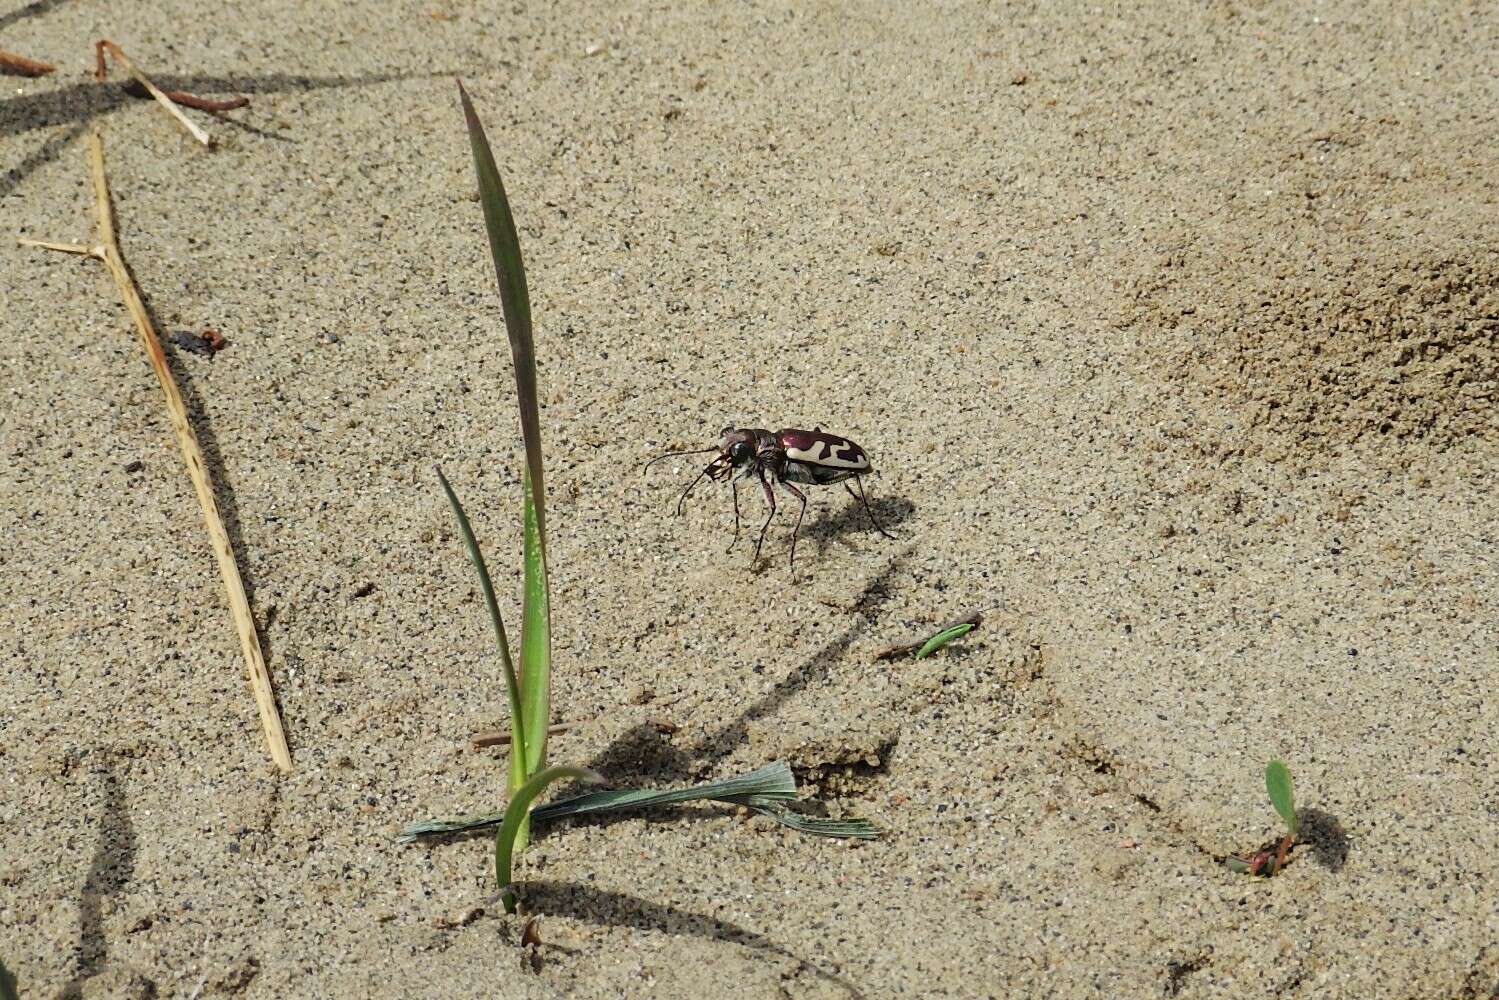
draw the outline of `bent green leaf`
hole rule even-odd
[[[555,766],[538,773],[529,778],[514,795],[508,804],[495,840],[495,867],[498,886],[506,912],[512,914],[516,912],[516,897],[512,882],[512,861],[517,837],[528,816],[532,802],[552,782],[568,778],[599,783],[603,779],[595,772],[581,767]]]
[[[922,659],[934,653],[955,640],[964,636],[975,627],[973,623],[963,623],[944,630],[933,636],[924,643],[915,655],[915,659]]]

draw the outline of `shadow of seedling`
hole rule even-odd
[[[854,984],[781,946],[767,936],[728,921],[624,894],[573,883],[541,880],[528,885],[527,906],[530,913],[561,916],[605,926],[623,927],[675,936],[691,936],[747,949],[772,959],[790,960],[795,963],[797,976],[810,976],[825,986],[853,999],[863,996]]]
[[[1288,768],[1282,761],[1272,760],[1265,769],[1265,785],[1273,806],[1285,825],[1286,833],[1282,837],[1269,842],[1247,858],[1231,857],[1225,859],[1225,863],[1231,870],[1241,874],[1274,876],[1286,865],[1291,849],[1303,831],[1295,809],[1292,783]]]
[[[1350,845],[1347,835],[1338,818],[1318,808],[1300,810],[1299,817],[1299,838],[1311,847],[1314,860],[1323,867],[1334,873],[1341,871],[1348,857]]]

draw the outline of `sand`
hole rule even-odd
[[[128,4],[39,1],[0,14],[0,47],[60,66],[50,78],[7,77],[0,105],[0,214],[10,235],[79,241],[92,230],[83,138],[103,129],[125,253],[165,335],[213,327],[230,342],[216,357],[171,350],[248,580],[297,769],[279,778],[267,758],[217,572],[153,379],[108,276],[94,263],[0,243],[0,657],[0,948],[27,996],[623,996],[1488,997],[1499,995],[1499,648],[1495,545],[1499,370],[1499,22],[1488,4],[806,5],[374,3]],[[817,810],[869,817],[885,834],[869,845],[812,840],[711,806],[546,827],[516,872],[544,943],[534,962],[519,949],[521,921],[495,913],[486,840],[394,847],[404,823],[501,804],[504,760],[466,737],[504,722],[505,701],[479,597],[431,469],[440,463],[468,503],[513,619],[519,592],[519,448],[508,353],[452,77],[471,86],[516,207],[535,306],[550,489],[557,670],[553,759],[597,766],[620,786],[682,783],[791,760]],[[882,539],[837,488],[816,492],[791,580],[784,511],[755,573],[723,490],[698,490],[682,519],[670,515],[691,459],[638,472],[654,452],[709,445],[723,425],[820,426],[851,436],[874,456],[874,504],[898,538]],[[164,85],[250,98],[202,151],[157,107],[89,77],[94,39],[109,36]],[[1260,774],[1271,756],[1290,763],[1307,827],[1283,874],[1250,880],[1221,864],[1277,833]],[[878,648],[976,607],[995,607],[980,630],[930,661],[874,662]]]

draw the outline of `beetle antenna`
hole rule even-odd
[[[719,447],[711,447],[709,448],[687,451],[670,452],[660,455],[646,463],[642,470],[643,473],[656,463],[667,458],[674,457],[697,454],[701,454],[720,451]]]
[[[708,464],[703,470],[688,486],[684,491],[679,498],[676,511],[677,517],[681,515],[684,503],[688,496],[696,486],[702,479],[710,474],[717,464],[716,460]]]

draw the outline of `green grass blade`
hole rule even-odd
[[[478,180],[480,197],[503,306],[511,349],[519,403],[520,420],[531,486],[537,501],[538,536],[545,539],[545,514],[540,498],[545,495],[537,388],[537,379],[530,303],[518,236],[504,187],[483,128],[467,92],[459,83],[459,89]]]
[[[975,627],[973,623],[964,623],[945,630],[933,636],[924,643],[915,655],[915,659],[921,659],[926,657],[959,638],[965,635]]]
[[[699,800],[737,801],[742,797],[757,796],[768,799],[792,799],[796,793],[794,779],[786,763],[778,762],[741,777],[673,790],[623,790],[595,792],[547,804],[533,811],[533,819],[546,820],[593,813],[634,809]]]
[[[525,768],[526,728],[521,703],[521,693],[491,577],[465,511],[456,494],[439,467],[437,474],[459,528],[461,538],[478,575],[481,589],[492,624],[496,643],[503,665],[510,710],[512,736],[509,792],[513,795],[528,773]]]
[[[526,747],[526,774],[537,773],[546,763],[547,732],[550,721],[550,656],[551,652],[549,584],[545,556],[544,538],[541,532],[540,505],[533,503],[529,475],[525,475],[524,523],[524,588],[521,660],[521,706],[527,733],[535,734]]]
[[[530,818],[538,822],[582,815],[631,810],[684,802],[708,800],[748,807],[798,831],[818,836],[870,838],[878,835],[876,829],[863,820],[832,821],[802,816],[789,810],[782,804],[796,797],[795,779],[786,763],[776,762],[744,776],[673,790],[619,790],[594,792],[546,804],[531,811]],[[397,838],[397,843],[408,843],[420,837],[467,832],[497,825],[505,819],[506,811],[410,824]]]
[[[475,814],[457,817],[451,817],[408,824],[395,838],[395,844],[409,844],[423,837],[449,835],[476,831],[496,826],[502,822],[505,814],[504,810],[494,812]]]
[[[1292,780],[1286,764],[1279,760],[1272,760],[1267,766],[1265,772],[1266,787],[1273,806],[1284,822],[1287,830],[1292,836],[1296,835],[1298,826],[1294,803]]]
[[[867,821],[860,819],[836,820],[805,816],[792,810],[783,802],[756,796],[749,796],[741,804],[789,828],[808,835],[842,839],[876,839],[880,836],[877,828]]]
[[[550,609],[546,538],[545,491],[534,343],[529,295],[517,230],[500,175],[482,125],[462,83],[458,85],[473,156],[488,239],[497,278],[511,351],[526,465],[523,477],[524,569],[521,644],[521,705],[526,730],[538,735],[523,747],[524,774],[534,774],[546,764],[546,731],[550,714]],[[523,822],[518,840],[521,851],[528,840],[529,824]]]
[[[513,888],[511,866],[517,836],[528,815],[532,801],[552,782],[567,778],[596,782],[603,780],[594,772],[580,767],[556,766],[544,770],[530,777],[514,795],[508,805],[495,841],[495,864],[496,876],[506,913],[516,913],[516,896]]]

